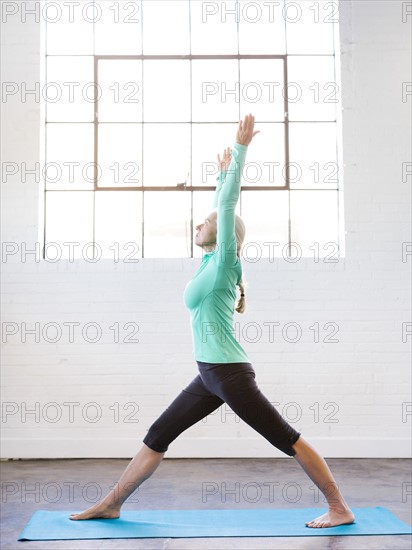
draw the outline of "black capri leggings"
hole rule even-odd
[[[292,447],[301,434],[291,427],[262,393],[255,382],[255,371],[250,363],[206,363],[197,361],[199,373],[175,399],[150,427],[143,441],[152,450],[163,453],[167,451],[170,443],[174,440],[184,431],[220,407],[225,402],[243,420],[269,441],[273,445],[289,456],[297,454]]]

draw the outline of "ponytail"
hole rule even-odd
[[[238,284],[240,291],[240,296],[237,304],[235,310],[239,313],[244,313],[246,308],[245,297],[245,284],[242,277],[242,279]]]
[[[235,217],[235,227],[237,246],[237,256],[240,258],[242,247],[245,237],[246,230],[245,225],[243,221],[237,214]],[[245,297],[245,287],[246,285],[242,275],[242,278],[238,284],[240,292],[240,296],[236,305],[235,310],[239,313],[244,313],[246,308]]]

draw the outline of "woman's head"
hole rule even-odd
[[[195,245],[202,247],[205,251],[210,251],[214,250],[216,246],[217,228],[217,211],[215,208],[205,219],[203,223],[196,225]],[[240,216],[235,215],[235,229],[237,245],[237,254],[239,257],[245,237],[246,230],[245,225]]]

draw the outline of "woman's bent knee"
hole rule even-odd
[[[156,437],[156,435],[151,433],[150,430],[146,436],[143,440],[143,442],[149,449],[158,453],[165,453],[168,449],[168,444],[165,444],[167,443],[161,441],[160,438]]]
[[[151,443],[147,444],[144,440],[143,443],[146,448],[146,450],[159,454],[163,454],[165,453],[167,449],[165,450],[160,450],[160,446],[159,446],[154,443]]]

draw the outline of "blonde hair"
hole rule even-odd
[[[235,218],[235,229],[237,245],[237,255],[240,259],[240,255],[246,232],[246,228],[244,223],[240,216],[239,217],[236,213]],[[238,284],[240,292],[240,296],[236,305],[235,310],[239,313],[244,313],[246,308],[245,295],[245,288],[246,284],[242,273],[242,278]]]

